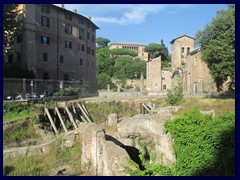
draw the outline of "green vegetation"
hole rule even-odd
[[[3,137],[4,145],[8,145],[9,148],[9,144],[23,142],[21,141],[26,141],[28,139],[37,139],[38,137],[38,136],[35,131],[34,127],[33,127],[35,123],[34,120],[28,120],[30,121],[25,121],[17,124],[10,129],[3,129]]]
[[[21,18],[23,14],[22,14],[17,10],[18,4],[4,4],[3,7],[3,12],[4,32],[4,42],[3,46],[4,54],[5,57],[11,48],[11,44],[13,44],[14,38],[18,32],[19,33],[21,30],[22,25],[21,27],[22,20]]]
[[[226,112],[215,118],[209,115],[204,115],[200,113],[199,109],[195,108],[190,111],[186,112],[181,116],[173,120],[168,120],[165,124],[166,132],[169,132],[174,140],[174,150],[176,157],[176,163],[170,167],[164,166],[162,162],[158,164],[154,161],[156,160],[154,155],[149,155],[146,147],[142,140],[138,138],[137,142],[141,149],[139,157],[144,168],[140,169],[139,165],[132,160],[128,161],[135,169],[125,167],[126,172],[133,176],[148,176],[161,175],[168,176],[166,175],[179,176],[235,176],[235,114],[231,112]]]
[[[123,102],[117,102],[113,101],[111,102],[93,103],[87,103],[86,106],[92,118],[95,123],[100,123],[98,122],[107,120],[109,115],[114,113],[118,114],[118,117],[131,116],[138,114],[136,105],[134,104],[130,104],[126,102],[122,103]]]
[[[143,166],[142,169],[144,170],[141,170],[139,165],[131,159],[128,161],[130,165],[131,165],[136,169],[132,169],[127,167],[125,167],[126,174],[127,173],[132,176],[156,176],[154,175],[168,176],[172,175],[171,173],[171,169],[163,164],[163,162],[159,163],[161,164],[156,164],[156,155],[149,155],[146,145],[144,143],[140,137],[136,138],[137,143],[141,148],[139,157],[142,163],[141,165]]]
[[[64,89],[60,89],[60,91],[54,93],[53,96],[53,97],[70,96],[77,96],[81,97],[83,89],[81,88],[62,88]]]
[[[3,110],[4,109],[3,117],[3,121],[6,122],[10,121],[27,117],[31,115],[33,115],[37,113],[37,112],[36,108],[32,105],[26,104],[14,103],[8,103],[4,104]]]
[[[83,173],[84,173],[81,169],[81,144],[80,142],[77,138],[72,147],[64,148],[59,145],[59,142],[55,142],[47,153],[40,155],[36,155],[22,156],[14,158],[5,158],[4,161],[4,175],[7,176],[42,176],[53,175],[51,174],[53,170],[58,168],[63,165],[68,166],[72,169],[71,170],[68,175],[79,175]]]
[[[173,88],[169,90],[168,88],[167,93],[166,102],[170,105],[178,105],[183,102],[184,98],[183,93],[182,83],[181,85],[180,80],[177,85]]]
[[[216,16],[211,23],[207,24],[203,30],[196,33],[196,43],[200,46],[203,60],[207,63],[209,69],[218,89],[221,90],[224,82],[230,77],[229,90],[235,90],[235,5],[229,5],[229,8],[226,10],[222,10],[218,11]]]
[[[176,163],[173,169],[174,175],[179,176],[200,176],[210,175],[226,176],[235,176],[235,114],[228,112],[224,113],[217,118],[213,118],[208,115],[202,115],[198,109],[194,107],[194,109],[190,111],[185,113],[180,117],[173,120],[167,121],[165,125],[167,132],[169,132],[174,140],[174,149],[176,157]]]
[[[109,39],[101,37],[97,37],[99,38],[96,38],[97,47],[98,49],[103,48],[104,48],[108,47],[108,43],[111,42]]]

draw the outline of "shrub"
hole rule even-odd
[[[59,91],[54,93],[53,95],[54,97],[65,96],[81,96],[82,94],[82,89],[80,88],[73,88],[69,87],[71,88],[64,88]]]
[[[178,105],[183,102],[183,89],[181,84],[180,81],[179,81],[177,85],[177,87],[176,85],[173,89],[167,90],[167,94],[166,101],[169,105]]]
[[[199,109],[195,108],[189,112],[185,112],[182,116],[171,121],[166,121],[165,126],[168,132],[170,132],[172,137],[174,140],[174,149],[176,156],[176,164],[174,172],[178,176],[214,176],[224,176],[235,175],[235,117],[234,113],[225,112],[217,118],[213,118],[209,115],[204,115],[200,113]]]

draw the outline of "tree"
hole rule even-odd
[[[96,51],[96,66],[97,74],[99,74],[103,73],[103,72],[107,74],[108,74],[111,78],[113,74],[114,60],[110,58],[110,52],[108,48],[101,48]]]
[[[163,39],[161,39],[160,50],[161,60],[164,61],[170,61],[169,54],[168,50],[163,41]]]
[[[111,78],[108,74],[104,73],[100,73],[99,75],[98,73],[97,80],[97,88],[100,89],[107,89],[107,84],[111,84],[112,82],[111,83]]]
[[[226,10],[222,10],[218,11],[216,16],[211,23],[206,25],[204,29],[196,33],[196,45],[199,45],[201,49],[202,58],[207,64],[211,74],[216,84],[218,91],[222,90],[222,86],[229,76],[231,80],[229,84],[229,91],[235,87],[235,5],[229,5],[229,8]]]
[[[100,48],[104,48],[108,47],[108,43],[111,42],[109,39],[101,37],[97,37],[99,38],[96,38],[97,47]]]
[[[127,49],[121,48],[119,49],[112,49],[110,50],[110,54],[111,54],[113,58],[115,58],[119,56],[127,56],[136,57],[138,53],[134,51]]]
[[[149,45],[145,46],[145,52],[148,52],[150,57],[150,59],[152,59],[159,56],[160,54],[161,46],[159,44],[155,43],[150,43]]]
[[[18,4],[5,4],[3,5],[3,9],[4,33],[4,41],[3,48],[5,57],[7,53],[11,48],[11,44],[13,44],[14,38],[18,32],[19,33],[21,30],[21,23],[22,21],[20,11],[17,10]]]

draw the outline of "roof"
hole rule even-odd
[[[83,18],[94,25],[96,29],[100,29],[97,25],[93,23],[90,19],[82,15],[81,15],[76,12],[63,8],[52,4],[48,4],[46,5],[50,5],[54,7],[68,12],[79,16]]]
[[[170,42],[171,44],[176,40],[185,36],[187,37],[195,40],[194,38],[184,34],[184,35],[178,37],[174,39]]]
[[[110,44],[110,46],[113,45],[126,45],[139,46],[146,46],[146,45],[138,43],[128,42],[114,42]]]
[[[194,50],[188,53],[190,54],[191,55],[192,55],[199,52],[201,50],[199,48]]]

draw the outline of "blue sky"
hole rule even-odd
[[[212,18],[216,16],[216,11],[223,9],[227,9],[227,4],[65,4],[65,8],[69,10],[76,9],[79,14],[87,17],[91,17],[93,22],[100,28],[97,32],[97,37],[102,37],[110,39],[111,43],[116,42],[130,42],[141,43],[147,45],[150,43],[159,43],[162,38],[165,44],[168,48],[169,52],[171,52],[171,47],[170,42],[171,40],[184,34],[194,37],[196,32],[203,29],[206,24],[211,22]]]

